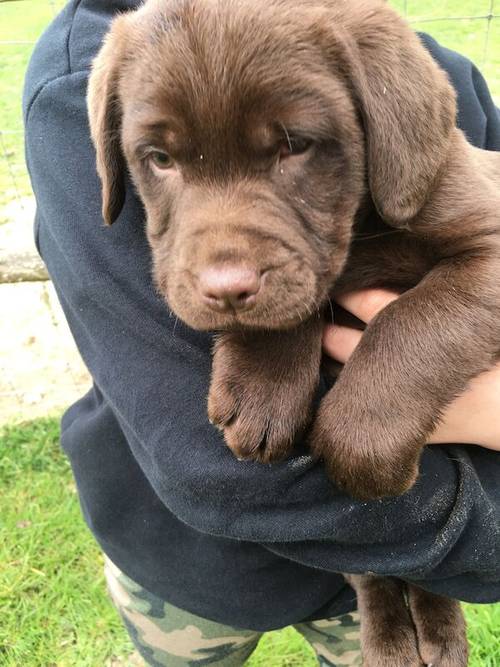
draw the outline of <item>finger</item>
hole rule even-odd
[[[345,363],[348,359],[358,344],[362,336],[362,332],[351,328],[335,325],[329,325],[324,329],[323,340],[323,348],[325,353],[341,363]]]
[[[363,322],[368,323],[384,308],[390,303],[398,298],[400,295],[393,291],[382,289],[370,289],[345,293],[335,298],[335,301],[346,310],[354,315]]]

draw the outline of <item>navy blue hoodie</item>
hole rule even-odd
[[[71,0],[38,42],[27,73],[24,100],[27,160],[37,201],[36,238],[82,356],[94,379],[93,389],[65,413],[62,423],[62,444],[71,461],[85,519],[102,548],[125,573],[167,601],[196,614],[231,625],[266,630],[306,619],[335,615],[353,609],[355,595],[336,572],[373,572],[401,577],[436,592],[475,602],[500,600],[500,455],[477,447],[428,447],[422,459],[420,481],[402,498],[365,503],[356,502],[333,488],[319,465],[304,455],[273,466],[237,461],[206,418],[206,398],[210,369],[210,336],[189,329],[172,317],[152,286],[150,254],[145,237],[143,209],[130,185],[121,217],[112,228],[104,228],[101,216],[101,195],[88,128],[85,99],[89,67],[114,14],[140,4],[134,0]],[[500,120],[481,75],[467,60],[422,37],[434,57],[446,69],[459,94],[459,123],[473,144],[500,151]]]

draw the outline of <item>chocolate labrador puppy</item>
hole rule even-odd
[[[94,64],[89,87],[90,123],[103,190],[103,217],[109,225],[117,218],[124,198],[124,171],[127,166],[147,210],[147,235],[152,249],[156,284],[173,311],[193,328],[218,331],[208,405],[210,420],[224,431],[225,440],[238,457],[271,462],[288,456],[295,438],[312,420],[311,406],[320,373],[323,312],[338,291],[387,286],[403,293],[367,326],[363,338],[314,417],[308,442],[314,455],[322,459],[331,478],[351,495],[364,500],[402,494],[415,483],[421,451],[447,405],[465,389],[470,379],[494,365],[500,351],[500,155],[472,148],[455,125],[455,97],[449,81],[402,19],[380,0],[151,0],[137,11],[117,17]],[[386,578],[359,576],[349,578],[357,590],[362,618],[362,639],[365,665],[459,667],[468,663],[464,623],[457,603]]]

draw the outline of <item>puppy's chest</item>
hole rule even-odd
[[[334,285],[334,293],[375,287],[384,288],[390,288],[403,291],[416,285],[435,265],[439,260],[439,255],[431,244],[407,232],[385,228],[384,230],[364,231],[356,234],[351,245],[349,256],[347,263],[341,275]]]

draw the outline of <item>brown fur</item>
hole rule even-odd
[[[237,456],[271,461],[286,457],[296,436],[310,421],[311,402],[319,377],[322,314],[337,291],[387,286],[405,293],[370,322],[361,341],[315,416],[309,442],[314,455],[322,458],[332,479],[357,498],[374,498],[403,493],[415,483],[421,451],[446,406],[499,357],[500,271],[500,155],[474,149],[455,126],[455,97],[448,80],[404,22],[381,0],[149,0],[140,10],[117,18],[94,65],[89,87],[90,122],[103,189],[103,217],[109,225],[118,216],[124,196],[123,171],[126,162],[145,206],[157,286],[177,315],[194,328],[220,331],[215,351],[208,412]],[[409,596],[422,659],[443,666],[467,664],[457,604],[420,592]],[[260,288],[252,308],[214,310],[201,298],[200,275],[229,266],[250,269],[260,276]],[[396,643],[398,663],[369,623],[372,578],[353,579],[366,614],[364,647],[369,665],[415,665],[416,644]],[[284,152],[291,133],[312,141],[305,151]],[[439,637],[425,620],[429,607],[443,618]],[[173,161],[162,170],[152,162],[152,150],[167,152]],[[406,627],[401,636],[417,638]]]

